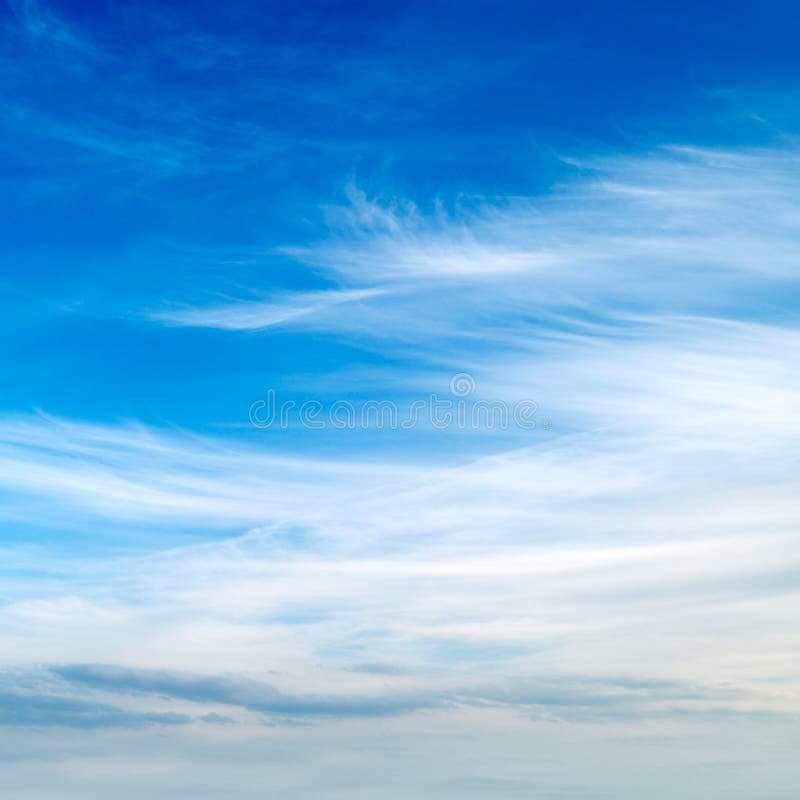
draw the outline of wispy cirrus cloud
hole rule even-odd
[[[255,331],[298,324],[309,326],[331,324],[331,312],[344,304],[352,304],[385,294],[386,290],[372,289],[354,290],[331,290],[312,292],[298,292],[269,301],[237,300],[210,306],[182,308],[152,312],[150,319],[166,325],[180,327],[202,327],[233,331]]]
[[[149,316],[154,322],[248,330],[291,321],[294,328],[316,327],[323,310],[325,329],[378,341],[383,351],[416,345],[416,352],[431,356],[431,342],[468,340],[471,353],[477,340],[485,352],[506,347],[510,339],[554,334],[567,325],[608,325],[591,331],[601,336],[613,335],[632,316],[689,315],[738,319],[749,306],[754,291],[778,309],[797,276],[797,218],[800,213],[794,189],[800,175],[800,159],[791,138],[772,147],[731,149],[667,146],[636,154],[565,160],[574,174],[538,197],[463,197],[446,210],[440,203],[429,210],[400,199],[372,198],[352,184],[347,189],[347,204],[328,207],[326,236],[315,242],[277,248],[277,252],[337,281],[336,290],[290,294],[271,301],[237,300],[156,311]],[[359,301],[357,315],[349,304]]]
[[[766,416],[774,428],[725,440],[726,418],[702,436],[681,427],[685,411],[707,398],[708,384],[697,397],[659,429],[647,417],[627,430],[610,428],[448,466],[291,458],[196,435],[45,420],[5,421],[2,484],[66,522],[102,536],[135,520],[186,531],[257,528],[239,537],[146,553],[120,553],[75,560],[10,551],[5,559],[6,603],[0,614],[0,640],[9,653],[67,663],[89,657],[103,662],[107,649],[133,639],[142,643],[141,668],[214,668],[222,645],[231,669],[254,672],[266,663],[297,673],[284,692],[327,696],[337,691],[325,664],[363,681],[350,691],[371,693],[387,673],[352,671],[360,663],[394,664],[399,679],[438,672],[445,682],[436,689],[449,697],[488,663],[509,674],[592,662],[599,673],[625,671],[713,682],[747,679],[763,687],[777,675],[789,675],[784,627],[797,587],[793,550],[797,488],[785,473],[795,448],[774,409]],[[717,643],[712,649],[694,647],[698,636]],[[733,392],[731,414],[743,399]],[[33,569],[42,581],[25,581]],[[725,383],[715,401],[728,396]]]
[[[434,798],[795,799],[798,666],[800,380],[798,140],[780,129],[796,123],[792,93],[759,103],[737,84],[790,86],[796,47],[786,13],[712,8],[700,3],[674,13],[612,8],[510,5],[500,14],[428,4],[245,4],[135,5],[12,0],[0,30],[4,215],[7,358],[0,423],[0,757],[3,790],[17,800],[260,797],[340,800]],[[324,407],[364,401],[398,407],[454,395],[460,373],[467,403],[532,404],[535,428],[414,424],[317,430],[300,422],[257,429],[248,412],[266,396]]]
[[[52,643],[49,659],[66,663],[105,653],[74,620],[76,609],[110,640],[142,636],[165,660],[138,666],[169,669],[216,662],[215,636],[226,642],[228,658],[244,671],[271,655],[287,669],[302,663],[336,664],[349,676],[357,664],[386,663],[410,674],[440,671],[449,675],[444,694],[464,685],[452,675],[490,663],[510,674],[544,662],[553,673],[574,662],[593,663],[598,673],[657,674],[656,664],[670,663],[667,678],[796,683],[786,652],[785,624],[797,589],[792,559],[798,486],[792,477],[798,439],[797,325],[793,310],[797,205],[791,187],[798,168],[793,149],[747,151],[669,150],[575,166],[590,173],[547,198],[473,203],[452,213],[426,214],[404,203],[377,205],[355,191],[347,208],[332,212],[329,238],[290,254],[336,279],[336,290],[157,312],[156,323],[244,331],[283,326],[318,328],[379,343],[382,354],[417,353],[413,368],[398,362],[381,383],[385,399],[407,398],[410,387],[430,392],[445,372],[471,371],[483,397],[503,399],[536,398],[555,422],[553,434],[534,440],[489,434],[447,463],[431,430],[416,451],[365,453],[350,439],[329,456],[295,454],[276,437],[267,443],[143,427],[16,416],[0,424],[0,482],[10,500],[4,513],[99,532],[111,525],[151,524],[234,539],[84,566],[68,593],[70,566],[54,562],[48,591],[29,590],[16,580],[5,614],[5,640],[14,652],[29,653],[31,632]],[[334,692],[325,671],[304,676],[320,698]],[[753,296],[761,296],[775,313],[762,313]],[[703,637],[717,645],[705,651],[692,644]],[[99,585],[89,575],[101,572],[115,577]]]
[[[93,59],[99,56],[101,52],[92,40],[67,19],[54,11],[49,5],[38,0],[10,0],[9,4],[17,24],[17,28],[35,45],[43,44],[80,57]]]
[[[438,293],[447,286],[448,304],[438,310],[456,320],[468,310],[476,312],[489,336],[491,323],[514,311],[530,315],[555,309],[585,313],[600,308],[607,314],[624,312],[705,314],[741,308],[754,287],[776,294],[797,279],[797,217],[800,212],[794,189],[800,173],[800,160],[793,142],[775,148],[727,150],[691,147],[666,147],[636,155],[570,161],[576,175],[539,198],[466,198],[451,211],[439,208],[427,213],[409,202],[370,200],[362,190],[350,188],[348,205],[329,210],[329,236],[314,244],[283,248],[283,253],[356,284],[366,281],[417,290],[419,311],[432,319],[436,300],[424,301],[426,292]],[[449,332],[470,335],[473,331],[454,324]]]

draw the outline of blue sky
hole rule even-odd
[[[800,229],[797,10],[792,3],[211,3],[12,2],[0,11],[2,238],[0,454],[0,785],[13,798],[261,798],[409,798],[564,798],[780,800],[797,795],[798,514]],[[271,397],[286,410],[286,424],[255,425]],[[433,401],[452,409],[452,421],[437,425]]]

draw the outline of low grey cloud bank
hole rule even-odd
[[[445,709],[507,709],[538,720],[605,723],[673,718],[702,719],[744,716],[769,718],[779,713],[758,706],[758,698],[752,691],[733,686],[703,686],[684,681],[630,677],[578,676],[574,675],[507,678],[496,683],[473,686],[453,686],[453,680],[438,688],[419,680],[414,688],[385,688],[379,691],[356,686],[350,693],[312,695],[281,691],[271,684],[241,677],[200,675],[170,670],[156,670],[94,664],[50,666],[51,673],[66,682],[62,689],[70,687],[115,695],[132,695],[162,701],[187,701],[195,705],[217,704],[280,719],[310,720],[387,717]],[[227,721],[231,718],[215,713],[190,715],[167,712],[130,713],[104,704],[53,696],[32,695],[31,707],[15,716],[15,710],[24,707],[24,696],[4,696],[4,724],[35,724],[41,709],[63,707],[63,713],[53,715],[54,724],[78,726],[135,725],[150,722],[185,723],[193,719],[215,722]]]
[[[445,699],[421,692],[411,693],[398,692],[375,695],[361,694],[332,696],[318,695],[287,694],[268,684],[242,678],[209,676],[204,677],[170,671],[140,670],[104,665],[72,665],[52,667],[53,672],[68,681],[107,691],[139,692],[158,695],[164,695],[200,703],[219,703],[270,714],[306,717],[377,717],[412,712],[420,709],[441,707],[447,704]]]
[[[25,692],[13,692],[0,690],[0,725],[34,727],[69,727],[87,729],[109,727],[136,728],[151,724],[168,725],[185,724],[193,720],[189,715],[173,712],[140,712],[125,710],[114,705],[52,694]]]

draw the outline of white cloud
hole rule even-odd
[[[572,162],[582,176],[561,185],[544,198],[510,198],[497,201],[468,200],[451,215],[441,210],[428,217],[408,203],[379,204],[353,188],[348,195],[352,205],[331,211],[330,238],[309,246],[285,249],[286,253],[353,280],[429,282],[481,278],[500,282],[519,275],[541,278],[539,294],[528,298],[535,304],[548,305],[570,297],[584,304],[601,290],[607,296],[655,303],[666,287],[673,293],[663,300],[687,299],[701,287],[713,285],[727,292],[738,287],[737,280],[746,275],[792,278],[797,275],[797,221],[800,211],[795,189],[800,163],[796,149],[717,150],[675,146],[637,155]]]
[[[355,303],[384,294],[382,290],[359,289],[343,291],[296,292],[274,301],[248,301],[240,300],[204,307],[179,308],[155,312],[150,315],[153,320],[170,326],[214,328],[235,331],[254,331],[289,325],[298,321],[307,325],[318,324],[332,308],[345,304]]]
[[[4,604],[0,610],[0,648],[20,663],[117,663],[126,669],[243,674],[292,696],[368,695],[386,687],[450,697],[487,675],[526,676],[517,693],[580,674],[591,685],[618,674],[684,684],[737,688],[736,713],[798,711],[796,648],[798,445],[798,332],[790,301],[796,281],[798,203],[789,188],[798,166],[792,151],[664,151],[637,158],[584,165],[596,178],[562,188],[549,201],[514,201],[431,218],[404,204],[377,205],[354,193],[351,207],[333,214],[331,238],[293,254],[330,273],[341,289],[271,301],[237,302],[163,313],[158,322],[243,331],[288,324],[367,336],[388,357],[411,350],[419,367],[388,369],[381,386],[390,400],[435,390],[444,373],[468,371],[477,379],[477,398],[538,401],[555,428],[532,438],[422,432],[418,448],[361,453],[351,440],[328,455],[287,455],[279,437],[203,436],[184,431],[20,416],[0,420],[0,486],[7,496],[4,516],[101,536],[105,530],[139,526],[217,535],[220,539],[146,553],[137,540],[89,559],[11,548],[4,551]],[[358,671],[358,664],[389,664],[389,670]],[[772,319],[756,300],[771,297]]]

